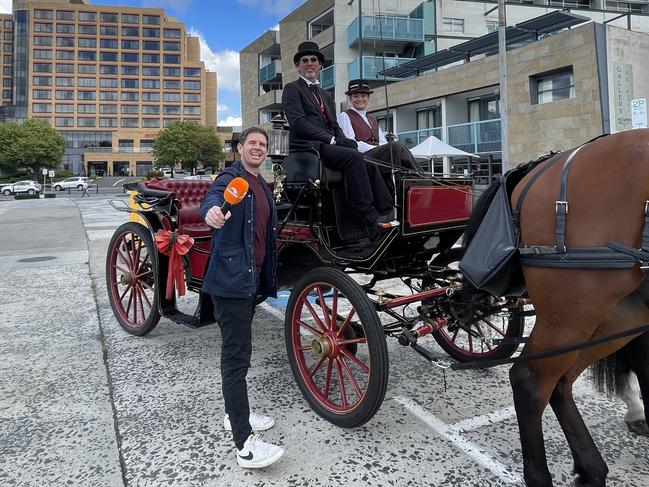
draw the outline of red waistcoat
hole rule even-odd
[[[349,116],[355,135],[355,140],[364,142],[371,145],[379,145],[379,126],[376,118],[366,115],[371,126],[368,126],[364,119],[355,110],[349,109],[344,112]]]

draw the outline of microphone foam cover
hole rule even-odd
[[[225,190],[224,195],[225,201],[231,205],[235,205],[241,202],[241,201],[245,196],[248,191],[249,187],[248,182],[244,178],[240,177],[236,177],[229,183]]]

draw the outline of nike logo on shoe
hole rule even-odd
[[[253,459],[253,455],[252,452],[249,452],[248,454],[244,456],[240,454],[238,454],[239,458],[243,459],[248,461]]]

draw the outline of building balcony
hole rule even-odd
[[[362,37],[363,41],[385,41],[392,44],[399,43],[417,43],[424,42],[424,20],[419,18],[414,18],[390,16],[362,16]],[[351,47],[359,42],[359,18],[357,17],[350,25],[348,29],[348,45]]]
[[[262,67],[259,71],[259,83],[262,84],[278,81],[281,73],[281,61],[278,59]]]
[[[432,135],[452,146],[464,151],[475,154],[497,152],[501,152],[501,123],[500,119],[495,119],[483,121],[452,125],[445,127],[438,127],[406,132],[402,132],[397,135],[399,141],[407,147],[411,148],[425,140],[428,136]]]
[[[333,65],[326,68],[321,71],[319,77],[321,88],[326,90],[333,87],[335,84],[335,66]]]
[[[89,147],[84,149],[84,152],[103,153],[145,153],[147,154],[153,151],[153,147],[139,147],[141,148],[127,147],[116,148],[108,147]]]
[[[384,80],[383,76],[379,76],[378,73],[382,72],[383,70],[391,68],[413,60],[415,58],[402,58],[370,56],[363,56],[363,73],[362,78],[365,80]],[[356,79],[360,78],[359,63],[359,59],[357,59],[348,65],[348,75],[350,80]],[[398,80],[399,78],[387,77],[388,81]]]

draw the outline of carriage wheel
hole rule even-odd
[[[469,326],[452,320],[432,335],[443,350],[453,358],[461,362],[498,359],[510,357],[518,347],[518,342],[508,343],[509,340],[521,337],[524,331],[524,317],[518,316],[511,316],[509,312],[488,314]],[[444,267],[456,268],[464,252],[463,248],[454,248],[432,260],[432,265]],[[478,308],[475,312],[481,312]]]
[[[120,226],[115,232],[110,242],[107,255],[106,268],[106,280],[109,300],[115,316],[117,320],[124,330],[133,335],[144,335],[148,333],[156,326],[160,319],[159,304],[159,292],[156,280],[156,257],[154,244],[149,230],[139,223],[129,222]]]
[[[329,268],[317,268],[307,273],[293,288],[287,307],[285,326],[285,333],[288,356],[294,377],[304,397],[315,412],[333,424],[343,427],[361,426],[372,418],[382,404],[388,382],[389,364],[385,335],[375,308],[360,285],[340,270]]]

